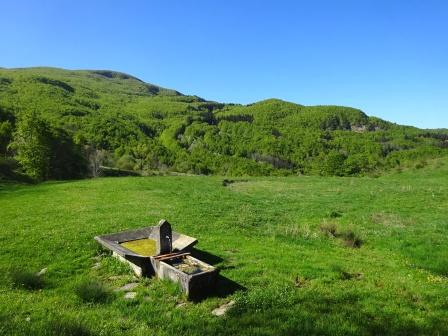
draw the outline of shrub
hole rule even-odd
[[[346,156],[343,154],[333,150],[329,152],[326,156],[324,161],[321,167],[321,173],[324,175],[328,175],[343,176],[344,174],[344,168],[343,170],[345,159],[346,161]]]
[[[124,154],[118,159],[117,164],[116,162],[118,168],[126,170],[133,170],[134,166],[135,166],[135,162],[132,156],[128,154]]]
[[[337,233],[337,228],[335,224],[333,223],[325,223],[320,225],[320,229],[323,233],[327,235],[327,236],[336,237]]]
[[[76,286],[75,291],[77,295],[83,302],[90,303],[102,303],[108,301],[111,295],[110,291],[100,282],[96,280],[88,279],[90,280],[85,280],[81,282]]]
[[[44,282],[42,276],[27,270],[14,270],[11,274],[11,278],[13,286],[17,288],[21,288],[29,290],[33,290],[42,289],[44,286]]]
[[[363,245],[363,240],[354,232],[350,230],[343,232],[340,235],[341,237],[344,241],[345,245],[350,247],[357,248],[361,247],[362,243]]]
[[[325,234],[330,237],[334,237],[340,239],[342,239],[345,245],[349,247],[358,248],[362,245],[364,241],[353,231],[351,230],[344,231],[342,232],[338,232],[337,229],[336,225],[333,223],[325,223],[320,225],[320,230]]]
[[[298,275],[295,278],[294,282],[294,286],[300,288],[305,287],[307,284],[309,280],[305,277],[302,277]]]

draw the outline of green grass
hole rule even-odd
[[[50,182],[38,185],[4,184],[0,190],[0,335],[53,335],[58,334],[91,335],[287,335],[308,334],[331,335],[387,334],[394,335],[448,335],[448,202],[447,163],[437,162],[438,169],[431,166],[378,178],[300,177],[270,178],[250,178],[223,186],[223,178],[190,176],[107,178],[67,182]],[[155,279],[140,279],[136,300],[126,301],[121,291],[103,303],[82,302],[77,295],[77,286],[86,279],[97,279],[105,288],[113,289],[135,280],[129,269],[98,248],[92,236],[155,224],[162,218],[169,219],[175,230],[198,238],[202,257],[220,268],[225,279],[220,279],[216,293],[199,302],[188,302],[175,284]],[[14,287],[10,273],[18,267],[32,271],[48,267],[43,288],[31,291]],[[214,308],[233,299],[236,303],[224,318],[211,315]],[[351,247],[343,238],[348,236],[362,240],[360,247]]]
[[[75,292],[80,299],[84,302],[89,303],[103,303],[107,301],[111,296],[110,291],[99,281],[91,279],[82,280],[75,288]]]
[[[28,270],[20,269],[16,269],[10,273],[13,286],[17,288],[21,288],[29,290],[33,290],[42,289],[44,286],[44,282],[42,276],[41,276]]]

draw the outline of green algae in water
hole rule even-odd
[[[143,238],[145,239],[141,239],[130,241],[125,242],[120,244],[122,246],[134,252],[143,256],[154,256],[156,253],[156,241],[153,239],[147,238]]]

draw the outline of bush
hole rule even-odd
[[[88,279],[90,280],[85,280],[81,282],[76,286],[75,291],[77,295],[83,302],[90,303],[103,303],[109,300],[111,296],[110,292],[100,281],[94,280]]]
[[[325,223],[320,225],[320,230],[325,234],[330,237],[334,237],[340,239],[342,239],[345,245],[349,247],[357,248],[361,247],[361,246],[364,242],[354,231],[350,230],[345,231],[341,232],[338,232],[337,229],[336,225],[333,223]]]
[[[44,281],[42,276],[27,270],[14,270],[11,274],[11,278],[13,286],[17,288],[21,288],[29,290],[33,290],[42,289],[44,286]]]
[[[116,164],[118,168],[126,170],[133,170],[133,169],[135,165],[135,161],[132,156],[128,154],[123,154],[118,160]]]
[[[335,224],[333,223],[325,223],[321,225],[320,224],[320,229],[323,233],[327,235],[327,236],[336,237],[337,233],[337,228]]]
[[[341,237],[344,241],[345,245],[350,247],[357,248],[361,247],[362,243],[363,245],[363,240],[354,232],[350,230],[340,234]]]
[[[330,175],[341,176],[345,175],[344,172],[344,163],[346,159],[345,155],[336,151],[330,151],[327,155],[323,164],[321,168],[321,173],[324,175]]]

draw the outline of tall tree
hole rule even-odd
[[[25,112],[22,112],[18,120],[16,129],[12,145],[12,149],[15,150],[15,158],[20,164],[25,174],[38,181],[46,179],[49,175],[51,155],[50,142],[51,135],[50,134],[49,125],[40,117],[36,111],[29,111]]]
[[[136,163],[135,169],[141,171],[142,171],[146,164],[149,159],[150,151],[150,150],[147,144],[143,143],[140,143],[135,146],[131,148],[130,153]]]

